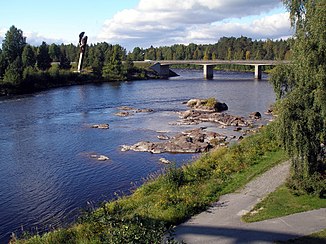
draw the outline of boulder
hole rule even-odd
[[[228,110],[228,107],[225,103],[217,102],[215,106],[215,111],[220,112]]]
[[[254,119],[261,119],[262,115],[261,116],[260,112],[253,112],[249,114],[249,118]]]
[[[139,113],[149,113],[155,111],[152,109],[138,109],[134,112]]]
[[[95,124],[90,127],[92,128],[105,129],[109,129],[109,124]]]
[[[122,117],[126,117],[131,115],[133,114],[125,111],[123,111],[121,112],[115,113],[116,116]]]
[[[92,154],[91,153],[90,158],[95,159],[98,161],[104,161],[109,160],[109,157],[108,157],[104,155]]]
[[[199,111],[214,112],[219,112],[223,111],[228,110],[228,106],[224,103],[222,103],[218,101],[214,98],[211,98],[207,99],[191,99],[187,102],[187,106]]]
[[[161,140],[168,140],[171,138],[169,136],[165,135],[158,135],[157,138]]]
[[[164,158],[160,158],[159,161],[164,164],[171,164],[171,161],[168,160]]]
[[[105,156],[106,155],[101,155],[96,159],[99,161],[104,161],[109,160],[109,157]]]

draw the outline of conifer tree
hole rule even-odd
[[[37,66],[40,70],[44,71],[50,68],[51,66],[51,61],[52,61],[50,57],[48,49],[48,45],[43,41],[41,45],[39,47],[37,53]]]

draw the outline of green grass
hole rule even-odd
[[[94,211],[86,213],[80,221],[69,228],[47,233],[42,236],[38,235],[18,241],[22,243],[139,243],[160,243],[163,234],[173,226],[182,222],[193,215],[207,209],[213,202],[217,201],[220,195],[236,190],[258,175],[264,172],[274,165],[287,159],[274,137],[273,127],[269,126],[260,133],[246,138],[239,143],[227,148],[220,148],[204,155],[197,161],[179,168],[172,166],[166,173],[148,181],[142,186],[135,190],[132,195],[122,197],[117,200],[104,204]]]
[[[295,239],[282,242],[278,242],[276,243],[289,244],[308,244],[306,243],[313,244],[322,244],[326,243],[326,229],[323,230],[319,232],[315,233],[314,233],[310,235],[298,238]]]
[[[326,199],[323,199],[316,196],[306,194],[302,195],[297,195],[293,194],[289,188],[285,184],[280,187],[274,192],[270,194],[261,202],[256,205],[252,211],[242,217],[243,220],[247,222],[254,222],[288,215],[292,214],[326,207]]]

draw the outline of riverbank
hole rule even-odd
[[[192,164],[178,168],[171,166],[163,175],[149,176],[146,183],[134,191],[131,196],[121,196],[118,200],[104,204],[99,208],[84,215],[79,222],[67,229],[58,230],[42,235],[37,235],[19,242],[24,243],[81,242],[109,242],[118,243],[131,241],[148,242],[160,242],[164,233],[174,225],[180,223],[191,216],[204,210],[212,203],[216,201],[220,195],[233,191],[276,164],[286,159],[285,153],[280,148],[279,144],[273,134],[273,125],[263,129],[259,134],[251,136],[228,148],[221,148],[204,155],[198,160]]]
[[[36,92],[47,90],[55,88],[68,86],[90,84],[99,84],[107,82],[113,82],[121,80],[113,79],[109,80],[89,72],[84,72],[80,73],[68,70],[60,70],[56,69],[55,72],[50,71],[42,72],[36,72],[31,74],[19,83],[18,84],[12,83],[0,83],[0,97],[17,95],[30,94]],[[155,79],[159,78],[155,73],[147,69],[136,68],[126,76],[124,80],[129,81],[140,80]]]

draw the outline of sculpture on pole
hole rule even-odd
[[[84,54],[86,49],[87,41],[88,37],[83,35],[85,34],[85,32],[81,32],[79,35],[79,39],[80,53],[78,67],[78,72],[81,72],[82,70],[82,65],[84,57]]]

